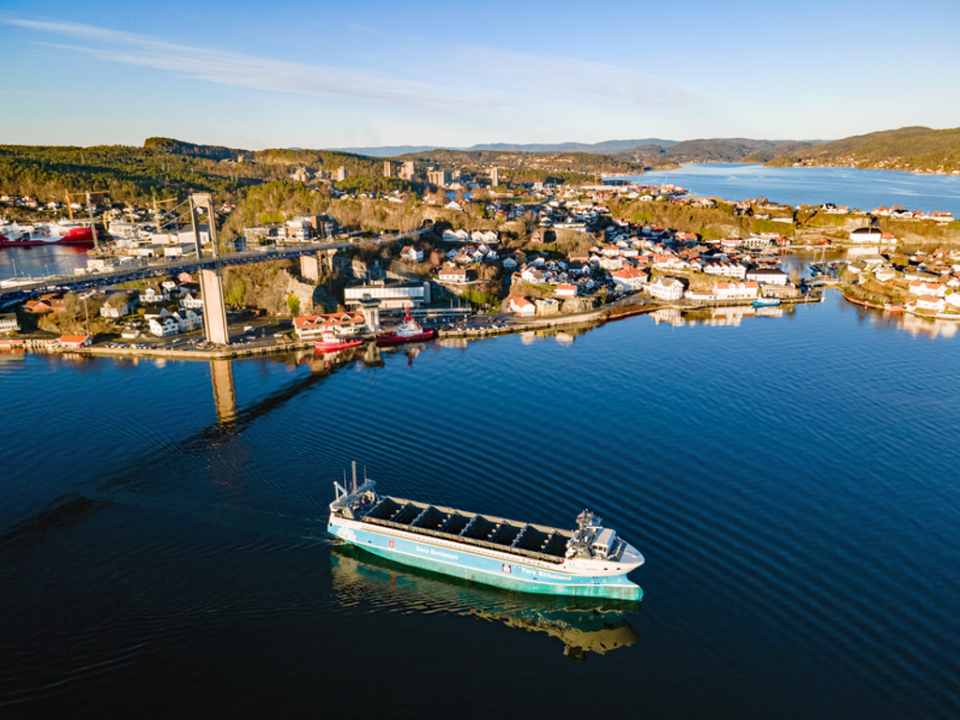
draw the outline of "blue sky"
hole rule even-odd
[[[827,139],[910,125],[960,127],[960,46],[953,37],[960,18],[960,2],[798,2],[787,4],[747,1],[667,3],[635,2],[415,2],[395,1],[156,2],[1,0],[0,5],[0,90],[5,107],[0,143],[49,144],[137,144],[154,135],[247,148],[412,145],[461,146],[494,142],[596,142],[610,139],[728,137]]]

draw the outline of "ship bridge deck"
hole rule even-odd
[[[364,522],[478,547],[482,547],[560,565],[564,560],[568,541],[572,536],[572,531],[520,522],[483,514],[469,513],[452,508],[386,496],[359,518]]]

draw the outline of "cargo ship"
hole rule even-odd
[[[334,482],[336,499],[329,506],[328,532],[342,540],[378,556],[401,563],[481,583],[529,593],[640,600],[642,590],[626,576],[645,561],[640,552],[620,538],[614,530],[603,527],[600,519],[586,509],[577,516],[577,529],[570,530],[519,521],[396,497],[377,495],[374,480],[365,479],[358,487],[355,463],[352,488]]]
[[[0,225],[0,247],[9,246],[27,246],[57,244],[94,244],[94,239],[92,229],[86,226],[64,222],[27,225],[21,225],[17,223],[3,222]]]

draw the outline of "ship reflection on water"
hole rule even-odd
[[[339,602],[346,606],[365,604],[384,609],[423,613],[444,612],[502,623],[506,626],[555,637],[563,643],[565,657],[585,661],[591,653],[599,655],[634,644],[640,636],[627,617],[640,611],[640,602],[542,595],[512,592],[435,574],[375,557],[347,544],[332,547],[331,558],[334,592]]]

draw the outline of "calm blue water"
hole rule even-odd
[[[738,326],[656,324],[647,316],[610,324],[573,338],[509,337],[385,356],[379,368],[356,362],[332,369],[291,356],[220,364],[0,355],[4,440],[0,451],[0,717],[638,717],[956,717],[960,711],[960,448],[960,340],[930,326],[918,332],[854,308],[830,293],[826,301],[778,318],[744,318]],[[323,531],[332,484],[356,458],[386,491],[566,527],[585,505],[594,509],[648,557],[635,577],[645,591],[642,605],[592,607],[488,589],[375,561],[333,546]]]
[[[687,164],[676,170],[651,172],[631,179],[647,184],[669,183],[683,187],[696,196],[716,196],[735,201],[762,196],[777,202],[793,205],[831,202],[868,211],[877,206],[892,206],[898,203],[908,209],[928,212],[945,210],[960,218],[960,176],[915,175],[905,172],[843,168],[785,168],[737,164]]]

